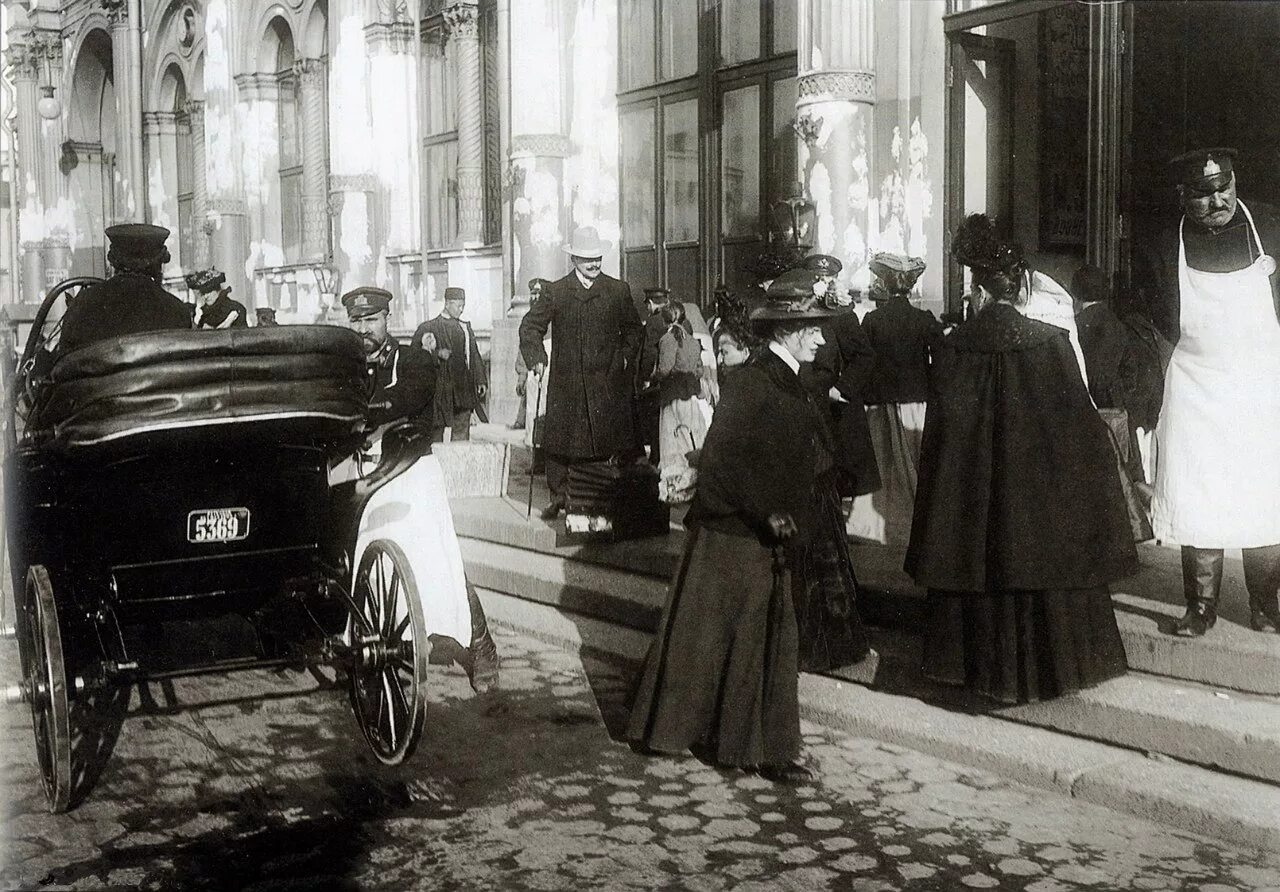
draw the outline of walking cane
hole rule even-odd
[[[534,378],[536,383],[537,395],[535,403],[535,411],[532,417],[528,422],[531,426],[530,442],[531,446],[531,456],[529,470],[529,482],[527,506],[527,520],[531,520],[534,482],[534,463],[532,454],[537,448],[535,437],[537,431],[536,422],[540,414],[542,393],[541,392],[541,376],[535,373]]]

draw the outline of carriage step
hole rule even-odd
[[[5,624],[0,624],[0,639],[11,640],[16,638],[16,624],[7,623]]]

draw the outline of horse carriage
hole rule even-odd
[[[466,604],[428,619],[422,591],[450,573],[415,546],[422,532],[401,486],[430,448],[417,426],[402,422],[383,433],[380,461],[365,474],[338,481],[333,472],[365,446],[365,358],[361,338],[346,329],[322,325],[137,334],[98,342],[57,357],[49,348],[58,331],[49,309],[97,280],[73,278],[55,287],[42,302],[5,403],[4,484],[7,532],[22,677],[7,693],[30,704],[43,787],[53,812],[69,809],[87,792],[76,739],[84,716],[102,694],[175,677],[260,668],[332,666],[345,676],[358,726],[377,760],[392,766],[410,757],[423,730],[429,633],[470,640]]]

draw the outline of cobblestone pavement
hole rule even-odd
[[[1280,856],[1241,851],[890,746],[806,724],[807,758],[818,779],[809,787],[776,787],[752,775],[715,770],[693,759],[645,758],[610,738],[623,714],[629,674],[608,664],[583,659],[530,638],[502,633],[503,693],[475,699],[458,667],[433,667],[433,703],[423,741],[408,766],[385,770],[367,752],[341,688],[307,674],[262,672],[155,686],[145,705],[135,693],[95,789],[78,809],[64,816],[48,815],[40,792],[26,707],[0,709],[0,774],[5,853],[0,884],[20,889],[367,889],[1016,890],[1280,889]],[[12,642],[0,643],[0,668],[9,675],[17,664]]]

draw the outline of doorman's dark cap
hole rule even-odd
[[[657,286],[643,288],[646,298],[656,303],[663,303],[669,300],[671,292],[669,288]]]
[[[359,319],[374,315],[380,312],[388,311],[393,295],[387,290],[372,286],[361,286],[346,293],[342,296],[341,300],[348,313],[349,319],[353,321]]]
[[[165,244],[171,232],[167,228],[150,224],[139,223],[116,224],[106,228],[105,233],[110,243],[108,260],[115,269],[141,269],[168,262],[171,256]]]
[[[1234,148],[1219,147],[1193,150],[1174,157],[1169,163],[1176,182],[1197,195],[1208,195],[1223,188],[1231,182],[1233,171],[1233,158],[1238,154]]]

